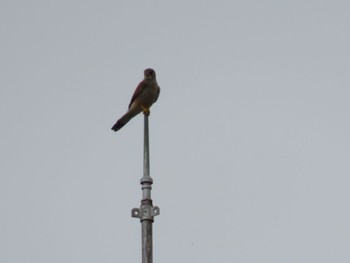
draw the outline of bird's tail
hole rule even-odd
[[[125,114],[113,125],[112,130],[116,132],[117,131],[121,129],[126,123],[130,121],[131,117],[132,118],[140,112],[129,111]]]

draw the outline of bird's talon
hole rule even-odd
[[[150,115],[150,111],[149,108],[147,108],[141,105],[142,110],[145,115]]]

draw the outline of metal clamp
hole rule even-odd
[[[144,205],[140,207],[142,208],[133,208],[131,212],[131,216],[135,218],[140,218],[140,221],[149,220],[153,221],[155,216],[157,216],[160,214],[160,210],[158,206],[152,207],[154,206]]]

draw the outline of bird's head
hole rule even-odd
[[[154,70],[150,68],[146,69],[144,71],[144,78],[147,79],[156,79],[156,74]]]

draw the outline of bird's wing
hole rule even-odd
[[[145,81],[141,81],[135,90],[130,102],[129,107],[130,108],[132,103],[136,100],[134,99],[137,99],[142,91],[146,85],[147,83]]]
[[[160,87],[158,86],[157,94],[156,94],[155,98],[154,103],[158,100],[160,93]]]

